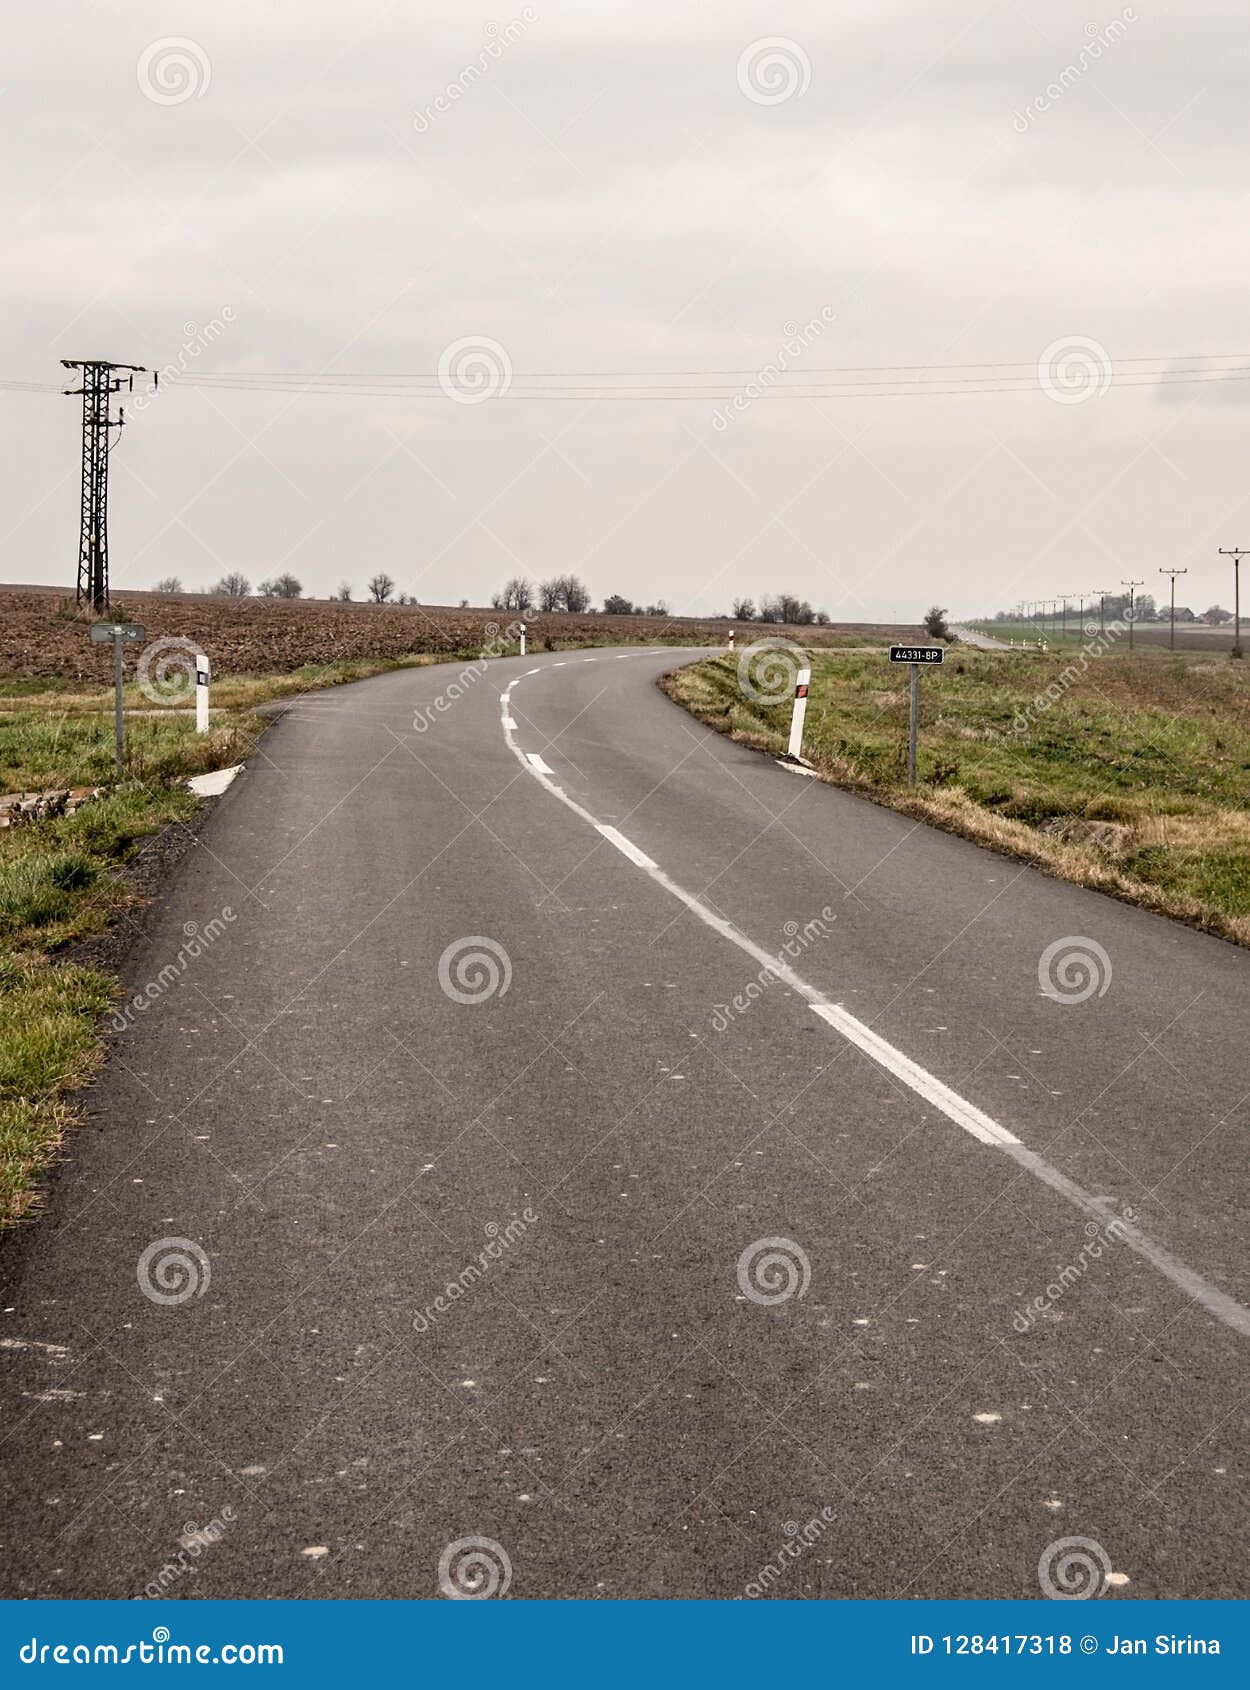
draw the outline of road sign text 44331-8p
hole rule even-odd
[[[892,645],[889,649],[889,661],[897,663],[939,664],[943,661],[944,646],[918,646]]]

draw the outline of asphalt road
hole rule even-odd
[[[1072,1537],[1110,1598],[1246,1594],[1245,1367],[1250,1340],[1244,1035],[1250,1019],[1250,957],[1230,946],[1070,886],[791,772],[700,727],[653,685],[674,654],[599,652],[397,673],[304,700],[274,725],[181,864],[130,963],[131,1012],[39,1223],[3,1251],[4,1485],[0,1588],[6,1596],[434,1596],[446,1585],[530,1597],[1036,1596]]]

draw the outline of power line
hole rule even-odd
[[[884,371],[888,373],[918,371],[1022,369],[1031,373],[1025,379],[1036,379],[1038,359],[1016,361],[836,366],[803,366],[806,374],[850,374]],[[701,377],[759,375],[764,365],[738,368],[717,366],[683,370],[528,371],[525,378],[573,378],[596,379],[680,376]],[[307,372],[256,372],[242,371],[204,372],[208,378],[263,376],[267,379],[284,379],[298,381],[328,379],[361,380],[387,379],[439,381],[437,370],[409,372],[347,372],[329,371]],[[1174,364],[1189,360],[1231,362],[1250,359],[1250,351],[1233,354],[1202,354],[1136,355],[1114,359],[1115,364],[1149,363]]]
[[[1036,377],[1010,379],[1016,385],[941,385],[923,382],[848,382],[803,386],[772,381],[763,386],[759,397],[829,399],[909,398],[1021,393],[1042,390]],[[300,381],[258,377],[251,379],[210,379],[200,375],[169,384],[206,391],[337,395],[351,397],[383,397],[443,401],[455,393],[442,385],[417,386],[375,385],[386,377],[372,377],[372,385],[311,379]],[[730,402],[742,395],[742,386],[656,388],[656,384],[634,388],[532,386],[514,379],[490,397],[565,402]],[[1178,375],[1158,374],[1140,379],[1110,379],[1102,390],[1125,388],[1205,385],[1250,380],[1249,365],[1225,371]]]
[[[577,371],[495,372],[493,398],[552,402],[695,403],[733,402],[742,394],[744,383],[733,378],[744,377],[760,386],[758,397],[788,397],[815,400],[978,396],[1045,390],[1048,381],[1033,363],[815,367],[774,372],[770,369],[606,372]],[[459,396],[453,376],[445,381],[434,372],[294,372],[231,370],[168,375],[168,385],[210,392],[258,392],[444,400]],[[1221,355],[1187,354],[1208,363],[1183,363],[1178,356],[1136,356],[1118,360],[1115,367],[1088,367],[1090,386],[1099,390],[1238,382],[1250,379],[1250,353]],[[0,392],[54,392],[60,389],[19,378],[0,378]],[[999,374],[951,375],[958,370],[994,371]],[[1164,364],[1156,370],[1120,367]],[[1055,380],[1060,397],[1080,397],[1063,394],[1061,378]],[[1224,367],[1208,367],[1218,357]],[[464,397],[477,397],[466,387]]]

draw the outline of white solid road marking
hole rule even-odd
[[[650,870],[656,869],[658,865],[627,838],[612,826],[596,823],[597,831],[625,856],[639,867]]]
[[[804,999],[825,1022],[972,1136],[1002,1152],[1089,1217],[1103,1223],[1115,1217],[1118,1236],[1128,1248],[1215,1317],[1244,1337],[1250,1337],[1250,1311],[1126,1220],[1110,1214],[1106,1205],[1022,1143],[1019,1139],[826,996],[676,882],[618,830],[602,823],[551,779],[552,772],[537,754],[524,752],[515,743],[507,707],[516,680],[501,695],[501,720],[509,749],[540,783],[693,913],[701,922],[728,939]]]
[[[973,1136],[983,1142],[1000,1145],[1018,1145],[1020,1140],[905,1055],[840,1006],[825,1002],[811,1004],[814,1012],[849,1040]]]
[[[515,730],[517,723],[509,716],[505,716],[503,719],[503,724],[505,728]]]

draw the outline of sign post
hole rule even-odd
[[[889,649],[889,662],[894,663],[907,663],[909,670],[908,785],[916,785],[919,700],[919,675],[921,667],[941,663],[944,655],[944,646],[914,646],[892,645]]]
[[[90,629],[90,639],[96,643],[113,643],[115,696],[114,709],[115,741],[115,769],[118,783],[124,778],[124,735],[122,646],[124,641],[143,641],[146,637],[144,628],[140,625],[111,623],[94,623]]]
[[[909,665],[909,720],[908,743],[908,784],[913,787],[916,783],[916,773],[919,703],[919,665],[914,662]]]

